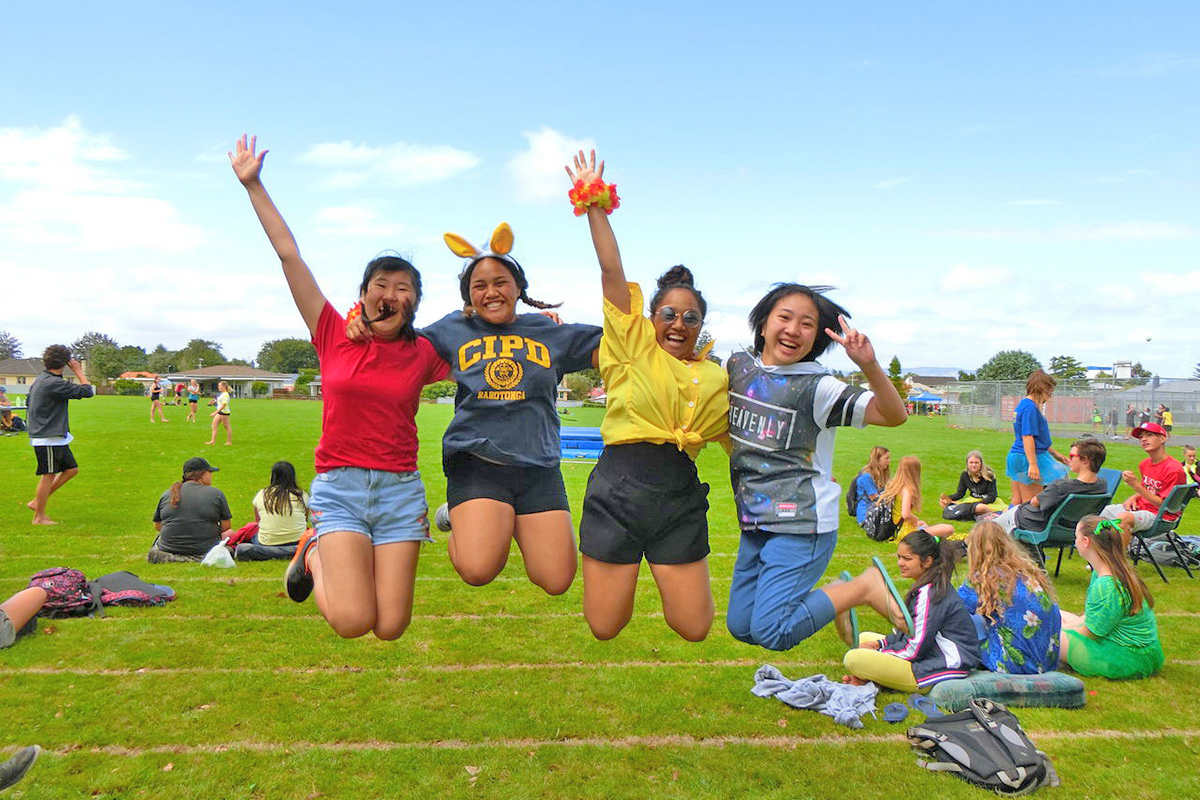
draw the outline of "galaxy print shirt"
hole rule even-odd
[[[831,478],[835,429],[840,426],[866,427],[865,414],[873,393],[837,380],[815,361],[783,366],[766,366],[747,351],[732,355],[725,365],[729,374],[729,432],[732,444],[731,477],[741,530],[796,534],[836,533],[841,489]]]

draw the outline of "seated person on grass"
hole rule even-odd
[[[1107,494],[1107,484],[1097,475],[1106,458],[1106,449],[1103,443],[1091,438],[1076,440],[1071,446],[1068,457],[1069,467],[1077,472],[1078,478],[1068,477],[1054,481],[1028,502],[1008,509],[993,520],[1010,534],[1016,528],[1037,532],[1044,531],[1054,510],[1071,494]]]
[[[1196,448],[1190,445],[1183,445],[1183,451],[1184,459],[1181,465],[1185,474],[1185,479],[1187,483],[1200,483],[1200,462],[1197,461],[1197,453]]]
[[[295,552],[297,544],[308,528],[309,496],[298,486],[294,465],[287,461],[278,461],[272,467],[269,486],[259,491],[252,500],[258,529],[249,540],[237,543],[235,555],[238,560],[291,559]]]
[[[986,521],[975,524],[967,538],[968,566],[967,580],[958,588],[958,594],[968,612],[982,620],[982,656],[985,667],[994,672],[1013,674],[1037,674],[1058,669],[1060,647],[1061,615],[1053,587],[1047,575],[1014,539],[995,523]]]
[[[223,534],[231,528],[231,514],[225,494],[212,486],[212,473],[219,469],[210,465],[204,458],[194,457],[184,462],[182,480],[172,485],[160,498],[153,519],[159,535],[147,555],[149,563],[188,562],[200,562],[209,550],[219,543]]]
[[[949,495],[943,494],[940,498],[944,519],[971,521],[977,517],[992,512],[999,512],[1005,510],[1007,504],[998,499],[997,483],[994,471],[984,463],[983,454],[978,450],[973,450],[968,453],[966,461],[966,469],[961,473],[956,491]],[[966,502],[959,503],[966,497]]]
[[[1133,532],[1146,530],[1151,527],[1159,508],[1174,486],[1184,484],[1186,479],[1184,470],[1180,462],[1167,454],[1166,447],[1168,433],[1160,424],[1146,423],[1133,430],[1132,435],[1140,440],[1142,448],[1147,457],[1139,464],[1140,477],[1128,469],[1122,473],[1122,480],[1136,492],[1122,504],[1113,504],[1105,507],[1100,515],[1104,519],[1111,519],[1120,522],[1124,546],[1128,547]],[[1178,519],[1178,515],[1167,515],[1167,521]]]

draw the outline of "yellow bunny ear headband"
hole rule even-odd
[[[469,303],[469,284],[472,271],[477,263],[486,258],[493,258],[506,266],[513,275],[521,294],[521,299],[527,301],[526,292],[528,281],[521,266],[510,254],[514,241],[513,231],[506,222],[501,222],[493,232],[487,250],[480,249],[460,235],[448,232],[444,234],[444,239],[451,252],[468,260],[459,276],[460,284],[460,293],[464,302]]]

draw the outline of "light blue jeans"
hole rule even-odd
[[[834,605],[823,591],[814,589],[830,563],[837,539],[836,531],[811,535],[782,534],[754,531],[742,533],[732,579],[726,622],[729,631],[738,640],[773,650],[788,650],[832,621],[835,616]]]
[[[260,543],[257,534],[249,540],[241,543],[236,546],[235,558],[240,561],[249,561],[283,559],[291,559],[295,552],[297,545],[296,543],[285,545],[264,545]]]

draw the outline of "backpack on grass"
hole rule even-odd
[[[869,538],[875,541],[887,541],[893,538],[899,529],[893,518],[895,498],[885,501],[881,496],[867,508],[864,519],[863,527]]]
[[[175,591],[168,586],[147,583],[134,574],[127,571],[119,571],[102,576],[89,584],[103,606],[116,605],[130,607],[139,607],[160,606],[175,599]]]
[[[927,719],[924,724],[907,729],[907,737],[914,750],[926,759],[917,764],[933,771],[946,771],[969,783],[1006,795],[1017,795],[1029,793],[1044,785],[1057,786],[1059,781],[1050,759],[1029,740],[1016,717],[1001,704],[985,699],[973,699],[967,710],[942,717]]]
[[[27,586],[41,588],[46,592],[47,598],[37,615],[49,618],[92,615],[97,614],[104,616],[103,608],[98,595],[94,593],[84,574],[78,570],[62,567],[58,567],[40,571],[32,576]]]
[[[859,491],[856,477],[850,483],[846,490],[845,495],[846,513],[852,518],[857,518],[857,507],[859,499]]]

